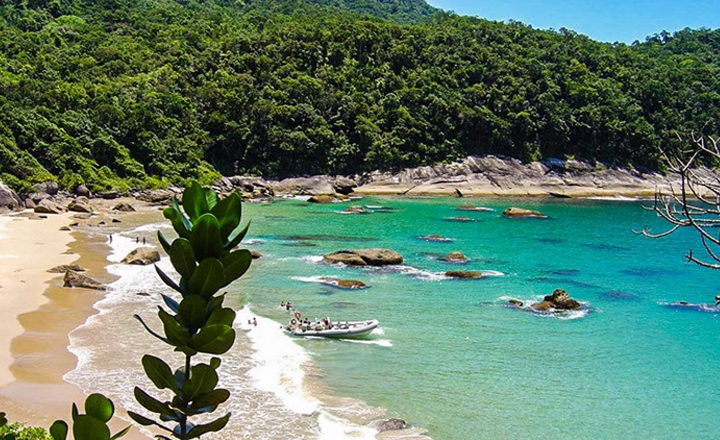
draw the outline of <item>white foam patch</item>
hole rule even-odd
[[[306,394],[303,388],[304,373],[300,366],[311,359],[305,350],[293,343],[289,337],[284,334],[280,324],[272,320],[262,317],[254,316],[248,306],[244,308],[236,315],[239,322],[244,323],[253,318],[257,319],[258,325],[251,328],[247,333],[255,352],[252,356],[255,365],[248,373],[256,387],[261,390],[275,394],[287,408],[296,413],[309,415],[318,410],[319,402]]]
[[[348,423],[348,421],[339,418],[323,411],[318,418],[318,423],[320,430],[319,440],[369,440],[373,440],[378,432],[377,430],[364,426],[360,426]]]

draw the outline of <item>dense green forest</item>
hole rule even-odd
[[[554,157],[577,157],[616,165],[661,168],[659,148],[679,148],[675,131],[694,130],[716,135],[720,132],[720,30],[684,30],[674,34],[661,33],[633,45],[599,43],[565,29],[544,32],[517,22],[507,24],[440,12],[420,0],[4,0],[0,9],[0,178],[19,190],[34,182],[55,179],[66,189],[83,182],[95,191],[108,188],[155,187],[197,178],[206,183],[220,176],[247,173],[269,177],[318,174],[351,174],[377,169],[395,169],[453,160],[469,155],[502,154],[528,161]]]

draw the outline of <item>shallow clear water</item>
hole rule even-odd
[[[386,408],[388,416],[400,416],[435,439],[565,438],[584,439],[649,438],[717,438],[712,417],[720,412],[720,395],[713,379],[720,363],[719,315],[713,307],[700,309],[670,307],[676,301],[714,304],[718,273],[684,263],[683,254],[689,249],[699,250],[698,239],[687,230],[658,241],[633,234],[647,224],[659,232],[665,225],[635,202],[429,198],[416,199],[370,198],[351,203],[393,207],[394,211],[367,215],[338,215],[344,205],[315,205],[297,200],[281,200],[269,205],[243,204],[244,218],[253,220],[246,246],[263,254],[248,274],[233,286],[231,302],[248,306],[237,321],[243,326],[251,314],[261,316],[260,326],[240,334],[239,342],[227,365],[233,369],[232,390],[239,398],[232,407],[237,416],[252,415],[250,422],[239,420],[233,438],[286,438],[290,428],[294,438],[373,438],[363,427],[380,415],[375,408]],[[92,359],[106,359],[111,353],[101,354],[96,333],[144,306],[149,320],[154,319],[147,299],[126,293],[134,289],[160,290],[151,273],[141,275],[138,268],[115,267],[123,276],[96,318],[73,334],[72,345],[84,361],[68,378],[93,377],[92,384],[102,383],[110,367]],[[290,339],[279,333],[279,323],[291,318],[279,303],[290,300],[305,316],[345,320],[380,319],[380,331],[366,342]],[[365,269],[320,264],[319,256],[340,249],[387,247],[404,255],[403,265],[389,269]],[[535,302],[559,287],[586,305],[582,311],[558,316],[546,316],[504,306],[509,298]],[[540,209],[548,219],[504,219],[499,213],[509,205]],[[320,284],[320,277],[359,279],[369,285],[369,289],[347,291]],[[452,269],[484,271],[490,276],[475,280],[451,280],[442,275]],[[437,259],[452,251],[462,251],[471,261],[461,266]],[[115,334],[142,335],[130,319],[113,330]],[[493,212],[456,211],[462,203],[494,208]],[[127,348],[122,356],[138,359],[148,347]],[[417,237],[437,233],[453,241],[427,242]],[[135,381],[132,359],[118,374]],[[447,221],[456,216],[470,217],[474,222]],[[124,247],[133,249],[130,237]]]

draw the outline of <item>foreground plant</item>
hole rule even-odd
[[[168,390],[174,395],[168,400],[154,397],[139,387],[135,387],[134,394],[139,404],[159,417],[159,422],[129,410],[130,418],[145,426],[155,425],[176,438],[183,440],[197,438],[204,434],[224,429],[230,417],[230,413],[205,424],[192,424],[190,417],[213,412],[231,396],[228,390],[216,388],[221,359],[213,356],[208,363],[193,364],[193,357],[200,353],[219,355],[226,353],[235,342],[233,324],[236,314],[232,309],[223,307],[224,294],[216,294],[246,272],[252,261],[251,253],[245,249],[234,250],[245,236],[249,225],[240,228],[241,212],[241,200],[236,192],[221,200],[216,193],[194,182],[184,190],[182,197],[182,210],[177,198],[163,213],[179,236],[171,243],[158,231],[158,238],[180,278],[177,282],[155,265],[156,271],[164,283],[180,295],[180,301],[162,293],[163,301],[168,310],[159,305],[158,315],[163,327],[163,335],[156,333],[139,316],[135,315],[149,333],[185,355],[185,364],[173,370],[163,359],[147,354],[141,360],[147,376],[159,390]],[[169,439],[162,435],[156,435],[161,439]]]
[[[107,424],[114,414],[115,409],[111,400],[102,394],[95,393],[87,396],[84,407],[86,414],[80,414],[75,403],[72,404],[72,410],[73,436],[75,440],[113,440],[123,436],[130,430],[129,426],[112,436]],[[66,440],[69,429],[68,424],[62,420],[58,420],[53,423],[49,430],[51,436],[53,440]]]

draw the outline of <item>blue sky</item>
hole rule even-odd
[[[426,0],[433,6],[463,15],[470,15],[488,19],[507,22],[511,20],[520,21],[539,29],[558,29],[565,27],[598,41],[631,43],[635,40],[644,41],[645,37],[665,30],[671,33],[686,27],[695,28],[703,27],[713,29],[720,28],[720,0],[546,0]]]

